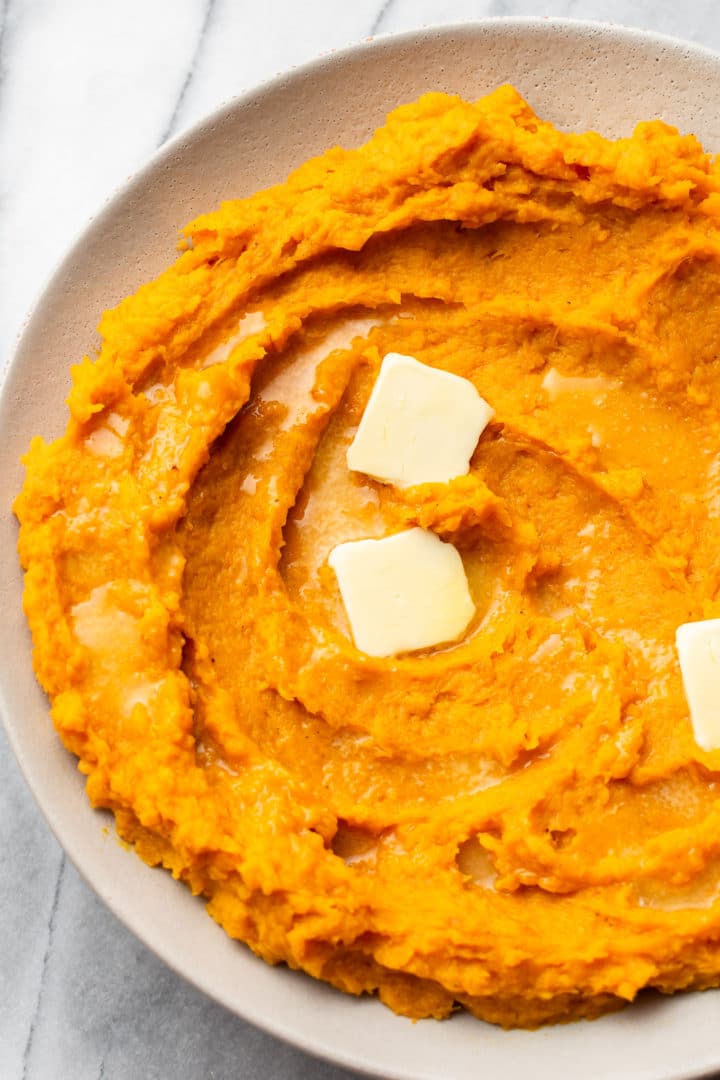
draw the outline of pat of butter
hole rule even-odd
[[[720,618],[683,624],[676,630],[676,642],[683,682],[696,742],[705,752],[720,749]]]
[[[461,557],[453,545],[442,541],[432,532],[417,527],[382,539],[353,541],[337,545],[330,554],[328,561],[336,575],[357,648],[372,656],[388,656],[454,641],[465,631],[475,611]]]
[[[347,452],[348,468],[402,488],[429,482],[444,482],[468,473],[470,460],[481,434],[495,413],[468,379],[424,365],[411,357],[391,352],[385,356],[355,437]]]

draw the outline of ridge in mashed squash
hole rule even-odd
[[[695,743],[673,642],[679,624],[720,615],[720,169],[695,140],[659,122],[643,123],[627,140],[558,132],[509,87],[475,103],[436,93],[396,110],[365,147],[333,150],[299,168],[285,183],[202,216],[185,230],[191,245],[164,274],[102,316],[100,354],[74,367],[67,432],[50,446],[36,437],[26,458],[27,480],[16,504],[36,672],[51,701],[54,724],[85,775],[91,803],[114,811],[119,833],[147,863],[163,865],[205,899],[212,918],[270,963],[287,963],[352,994],[375,993],[393,1010],[412,1017],[446,1017],[458,1003],[485,1020],[511,1027],[599,1015],[651,987],[667,992],[720,984],[720,755]],[[416,527],[431,530],[460,551],[477,615],[458,643],[396,657],[371,658],[355,650],[328,554],[341,543]],[[495,418],[475,450],[468,476],[399,490],[348,470],[345,458],[381,363],[388,351],[410,356],[491,389]]]

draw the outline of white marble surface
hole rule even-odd
[[[720,6],[717,0],[563,0],[343,0],[61,0],[0,0],[0,358],[8,355],[34,297],[67,244],[108,195],[165,140],[232,95],[288,67],[373,33],[398,31],[427,24],[509,14],[565,15],[637,25],[682,36],[720,50]],[[240,1078],[338,1080],[351,1074],[315,1061],[246,1025],[181,981],[117,923],[64,858],[28,792],[3,736],[0,732],[0,1079],[5,1080],[221,1080]]]

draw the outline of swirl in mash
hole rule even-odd
[[[210,915],[267,961],[287,963],[352,993],[375,992],[393,1009],[413,1017],[445,1017],[458,1002],[478,1016],[510,1027],[599,1014],[652,985],[664,991],[720,984],[720,753],[702,752],[694,741],[673,642],[679,623],[720,615],[720,171],[696,142],[657,122],[640,125],[629,140],[562,134],[536,116],[512,89],[504,88],[475,104],[435,93],[394,112],[366,146],[310,160],[283,184],[199,218],[186,229],[191,245],[164,274],[102,317],[100,354],[74,368],[67,434],[49,446],[36,438],[27,457],[27,481],[16,505],[36,668],[64,743],[78,756],[92,804],[113,809],[120,834],[151,864],[161,864],[207,899]],[[338,542],[388,534],[417,524],[459,549],[478,613],[461,642],[421,654],[375,660],[355,650],[327,556]],[[385,352],[400,352],[470,379],[496,410],[465,478],[399,490],[348,470],[345,456]]]

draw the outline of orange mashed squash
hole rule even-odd
[[[285,183],[202,216],[186,228],[187,248],[167,271],[102,317],[100,354],[74,367],[67,432],[51,445],[36,437],[26,458],[28,478],[16,504],[37,676],[51,698],[54,724],[86,777],[91,803],[114,811],[120,836],[205,898],[210,916],[267,961],[299,968],[352,994],[373,993],[408,1017],[446,1017],[456,1006],[507,1027],[599,1015],[652,986],[665,992],[720,984],[720,752],[703,752],[694,740],[673,639],[679,623],[720,616],[720,168],[696,141],[659,122],[641,123],[629,139],[563,133],[539,119],[515,91],[505,86],[475,104],[437,93],[396,110],[364,147],[331,150],[299,168]],[[460,550],[478,613],[460,642],[421,653],[377,660],[356,650],[327,554],[341,541],[388,535],[420,523]],[[348,470],[345,457],[384,355],[394,350],[470,379],[496,411],[464,478],[399,490]]]

